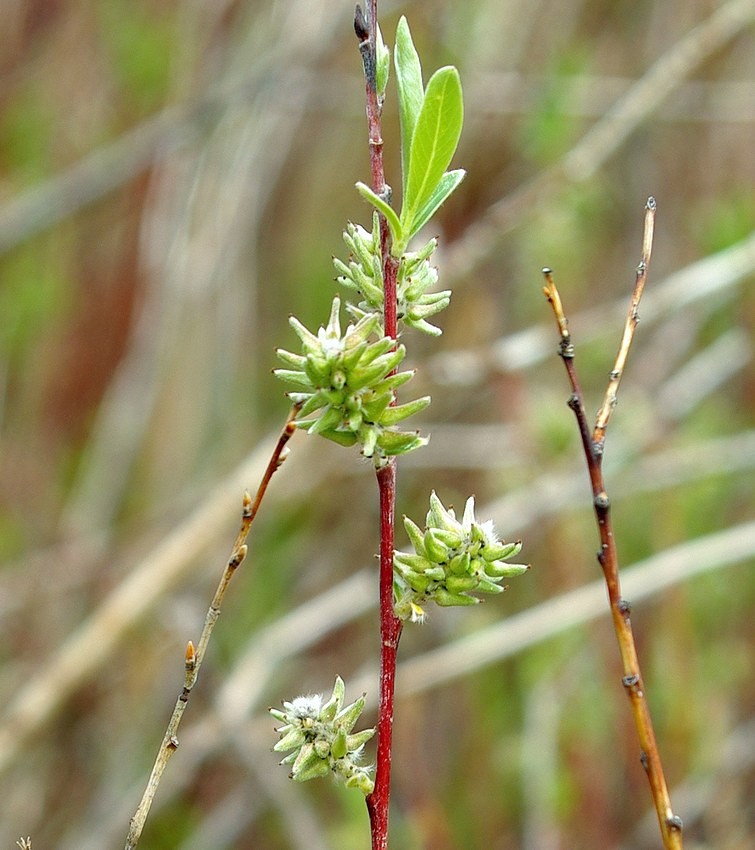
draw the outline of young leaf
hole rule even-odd
[[[402,243],[402,226],[397,214],[389,204],[369,187],[361,181],[356,183],[356,187],[363,198],[375,206],[385,217],[391,230],[394,243],[398,244]]]
[[[460,80],[457,68],[447,66],[435,72],[428,83],[423,104],[414,129],[411,146],[408,177],[401,215],[401,223],[405,233],[413,232],[414,221],[431,199],[456,149],[461,132],[463,120],[463,100]]]
[[[444,174],[426,203],[417,213],[411,225],[411,229],[406,235],[406,239],[412,238],[430,219],[462,181],[466,173],[465,169],[457,169]]]
[[[376,86],[378,97],[382,99],[384,97],[388,81],[390,68],[390,50],[384,43],[380,28],[378,25],[376,36]]]
[[[401,144],[402,181],[402,193],[405,198],[410,161],[411,144],[415,126],[423,104],[424,94],[420,61],[412,40],[407,20],[402,15],[397,28],[394,56],[399,104]]]

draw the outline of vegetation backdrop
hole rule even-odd
[[[755,841],[755,689],[752,679],[755,427],[755,212],[753,3],[740,0],[516,0],[381,2],[383,33],[391,46],[399,14],[407,14],[426,69],[455,63],[465,86],[466,124],[456,161],[469,175],[439,218],[441,284],[455,290],[439,341],[413,337],[409,349],[421,385],[434,399],[421,424],[432,443],[399,464],[398,512],[421,518],[430,488],[459,509],[470,492],[504,537],[523,540],[532,570],[504,595],[470,611],[434,611],[427,625],[406,629],[400,652],[391,827],[395,850],[494,848],[498,850],[638,850],[658,846],[654,824],[599,574],[589,490],[539,269],[553,267],[571,324],[588,402],[597,410],[617,346],[640,251],[645,199],[658,199],[655,248],[641,319],[607,444],[606,473],[627,586],[664,765],[689,849],[743,850]],[[275,346],[291,347],[288,313],[315,327],[325,320],[334,289],[331,254],[343,254],[340,234],[347,219],[369,224],[371,213],[353,188],[369,174],[360,60],[346,0],[179,2],[175,0],[28,0],[4,5],[0,61],[0,677],[0,845],[31,835],[35,850],[121,847],[183,677],[184,644],[196,638],[237,527],[244,487],[254,488],[288,408],[272,373]],[[300,433],[259,514],[246,563],[234,581],[142,844],[153,850],[367,848],[370,832],[361,796],[319,782],[295,787],[277,765],[269,706],[304,692],[328,691],[339,672],[352,699],[366,689],[370,723],[377,693],[376,495],[369,463]],[[384,124],[388,181],[398,180],[398,121],[390,94]]]

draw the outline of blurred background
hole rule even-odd
[[[755,842],[755,689],[752,677],[755,424],[755,157],[755,4],[750,0],[566,0],[381,3],[382,30],[390,46],[399,14],[407,14],[427,76],[443,63],[460,67],[467,117],[456,159],[469,175],[427,234],[440,234],[441,284],[455,291],[438,341],[407,332],[413,396],[431,392],[434,402],[418,423],[432,443],[399,463],[398,511],[423,522],[430,488],[459,509],[471,493],[505,539],[523,538],[531,572],[475,610],[433,610],[426,626],[405,628],[400,652],[391,829],[395,849],[637,850],[659,846],[598,567],[589,488],[540,269],[551,265],[569,315],[588,409],[597,411],[618,344],[640,254],[645,198],[657,198],[656,240],[641,320],[608,436],[605,469],[624,574],[660,748],[688,849],[744,850]],[[363,89],[351,1],[4,0],[0,62],[0,748],[0,845],[31,835],[35,850],[121,848],[180,687],[186,640],[196,641],[238,525],[243,489],[254,490],[288,410],[283,386],[272,377],[275,346],[294,347],[288,314],[315,328],[327,318],[344,223],[371,219],[352,185],[369,174]],[[270,749],[276,739],[267,707],[305,692],[330,692],[336,672],[346,679],[348,699],[369,691],[365,724],[374,723],[378,649],[376,598],[377,495],[371,466],[352,452],[298,434],[253,528],[249,557],[233,582],[140,846],[156,850],[369,848],[368,820],[361,796],[324,782],[293,786]],[[398,126],[392,85],[383,126],[388,181],[398,187]]]

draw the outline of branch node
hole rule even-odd
[[[578,411],[580,406],[580,401],[579,397],[576,393],[572,393],[569,397],[567,401],[567,406],[574,411]]]
[[[176,750],[179,746],[179,741],[177,737],[178,736],[173,735],[169,738],[168,745],[169,745],[171,749]]]
[[[601,511],[606,511],[610,506],[610,499],[605,491],[601,491],[595,496],[594,503],[596,508]]]
[[[622,677],[622,683],[628,692],[639,698],[643,698],[644,694],[641,685],[640,675],[636,674],[626,676]]]
[[[276,470],[281,467],[284,462],[287,458],[290,453],[290,446],[285,446],[280,453],[279,457],[277,459],[276,466]]]
[[[249,547],[245,544],[242,544],[231,556],[228,562],[228,569],[235,570],[242,563],[246,556]]]
[[[681,817],[673,814],[666,818],[665,822],[668,828],[672,831],[677,832],[681,832],[683,828],[683,821]]]
[[[618,604],[618,610],[620,614],[626,618],[628,618],[631,612],[631,604],[628,600],[621,598]]]

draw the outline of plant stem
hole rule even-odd
[[[622,339],[603,403],[592,431],[589,426],[574,362],[574,350],[560,297],[549,268],[543,270],[546,281],[544,292],[552,308],[561,336],[559,352],[565,366],[572,391],[568,404],[575,414],[590,477],[595,512],[601,543],[598,559],[603,571],[623,668],[622,683],[629,698],[641,750],[641,762],[646,771],[657,815],[664,848],[668,850],[682,850],[682,821],[673,811],[649,710],[630,619],[630,604],[621,597],[618,557],[612,523],[609,499],[604,486],[602,464],[606,428],[617,399],[618,387],[638,319],[637,310],[649,267],[656,202],[650,197],[646,206],[645,230],[642,259],[638,267],[635,287]]]
[[[294,421],[300,406],[294,405],[274,449],[253,502],[249,493],[245,492],[243,500],[242,522],[230,555],[208,610],[196,651],[192,642],[188,642],[185,655],[185,675],[184,686],[178,697],[157,755],[143,796],[130,823],[125,850],[132,850],[137,846],[157,790],[168,761],[179,745],[177,731],[199,672],[212,633],[221,611],[222,602],[231,579],[247,554],[246,540],[252,523],[263,499],[272,476],[286,458],[287,444],[295,430]]]
[[[597,415],[592,438],[597,452],[602,454],[608,422],[617,402],[617,393],[624,370],[629,350],[639,318],[638,313],[639,304],[647,278],[652,250],[656,204],[655,199],[651,196],[646,203],[642,255],[636,270],[635,284],[622,338],[613,368],[611,372],[603,403]]]
[[[395,679],[397,651],[402,629],[402,621],[395,617],[393,610],[393,550],[396,471],[395,460],[377,470],[380,504],[380,624],[381,648],[379,709],[377,729],[377,759],[374,791],[366,799],[370,819],[372,839],[372,850],[385,850],[388,846],[388,831]]]
[[[402,629],[402,621],[395,616],[393,608],[393,567],[396,484],[396,459],[390,457],[377,467],[376,473],[379,492],[380,524],[380,681],[375,788],[366,800],[371,826],[372,850],[385,850],[388,846],[388,830],[395,679],[397,651]],[[385,183],[381,123],[381,106],[376,86],[377,0],[369,0],[367,19],[357,4],[355,15],[355,27],[364,66],[367,116],[372,189],[390,202],[389,191]],[[384,335],[397,339],[397,299],[396,294],[398,259],[391,256],[391,238],[386,218],[380,214],[381,249],[383,268],[384,305]]]

